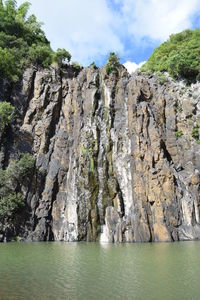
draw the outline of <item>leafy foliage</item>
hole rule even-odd
[[[5,170],[0,170],[0,219],[3,220],[3,219],[13,217],[15,212],[21,207],[24,206],[24,198],[21,192],[21,187],[30,175],[34,167],[34,160],[31,155],[26,153],[22,155],[21,159],[10,164],[10,166]]]
[[[36,65],[40,65],[46,67],[47,67],[51,64],[52,60],[52,56],[51,58],[52,53],[51,50],[48,45],[33,44],[29,49],[28,54],[28,62],[33,64]]]
[[[4,196],[0,198],[0,218],[11,217],[19,208],[24,206],[24,199],[21,193],[12,193],[14,194],[9,194]]]
[[[11,123],[13,117],[14,107],[8,102],[0,102],[0,132],[3,132],[6,127]]]
[[[63,62],[67,59],[68,62],[70,62],[71,58],[71,54],[67,51],[64,49],[62,49],[58,48],[56,52],[55,52],[53,56],[53,60],[59,64],[57,65],[62,65]]]
[[[18,7],[15,0],[8,0],[4,1],[0,0],[0,77],[8,78],[16,82],[21,74],[22,68],[28,66],[30,63],[47,67],[53,62],[53,56],[62,61],[63,57],[69,59],[70,55],[65,49],[59,49],[55,54],[51,48],[50,44],[41,28],[42,23],[38,22],[35,15],[28,15],[30,4],[29,2],[25,2]]]
[[[108,61],[106,65],[106,74],[109,75],[111,73],[118,74],[118,69],[120,66],[119,58],[118,55],[113,52],[111,52],[109,56]]]
[[[198,125],[194,127],[192,131],[192,137],[196,140],[200,139],[199,138],[199,126]]]
[[[13,81],[17,81],[18,77],[20,74],[21,73],[19,68],[17,64],[16,57],[15,59],[14,51],[10,50],[3,48],[5,49],[0,48],[0,76],[9,78],[13,80]]]
[[[179,138],[183,136],[183,134],[182,130],[178,130],[177,132],[176,130],[176,137]]]
[[[95,69],[98,69],[97,64],[96,66],[95,62],[93,62],[88,66],[93,68]]]
[[[142,66],[142,71],[148,71],[155,72],[159,71],[161,72],[166,71],[174,78],[181,78],[185,79],[189,82],[195,82],[196,80],[200,80],[200,28],[195,30],[186,30],[180,33],[171,35],[168,41],[165,42],[155,49],[153,53],[145,65]]]
[[[74,62],[73,61],[72,66],[76,71],[80,71],[81,70],[81,66],[78,62]]]
[[[19,161],[15,161],[8,167],[7,171],[6,171],[9,178],[13,178],[18,180],[21,181],[25,179],[26,177],[30,175],[30,173],[34,166],[34,161],[32,157],[29,153],[24,153]]]

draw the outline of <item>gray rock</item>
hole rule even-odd
[[[169,79],[165,85],[160,85],[156,77],[144,75],[129,75],[122,66],[118,78],[113,73],[108,77],[103,69],[85,68],[78,74],[69,66],[63,70],[55,69],[43,70],[29,69],[24,72],[23,80],[12,88],[9,96],[19,113],[19,117],[8,136],[6,146],[1,145],[0,152],[1,168],[5,166],[22,151],[32,152],[36,160],[36,167],[30,185],[23,188],[27,198],[26,213],[20,215],[21,222],[12,224],[12,235],[19,235],[26,240],[39,241],[55,240],[64,241],[76,241],[80,240],[110,242],[135,242],[166,241],[200,239],[199,196],[200,146],[192,136],[193,127],[198,124],[200,91],[200,84],[192,85],[189,91],[184,85]],[[0,98],[7,97],[6,90],[7,82],[0,87]],[[176,132],[182,133],[180,137]]]

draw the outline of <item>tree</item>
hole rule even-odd
[[[108,76],[111,73],[118,74],[118,69],[120,66],[119,58],[118,55],[113,52],[111,52],[109,56],[108,61],[106,65],[106,72]]]
[[[58,49],[56,53],[52,50],[49,42],[45,35],[45,34],[41,27],[42,23],[37,21],[37,18],[33,14],[29,16],[28,15],[30,4],[29,2],[25,2],[18,7],[15,0],[9,0],[5,1],[0,1],[0,77],[4,78],[8,78],[14,81],[18,80],[22,73],[22,69],[27,67],[28,65],[33,64],[38,66],[49,67],[52,63],[54,56],[60,64],[66,59],[69,61],[71,59],[71,55],[64,49]]]

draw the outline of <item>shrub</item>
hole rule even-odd
[[[76,71],[80,71],[82,67],[78,62],[74,62],[73,61],[72,66]]]
[[[109,56],[108,61],[106,65],[106,74],[109,75],[111,73],[113,73],[117,75],[118,73],[118,69],[120,66],[119,58],[118,55],[113,52],[111,52]]]
[[[24,180],[27,176],[29,176],[34,166],[34,160],[30,154],[28,153],[26,153],[22,155],[19,161],[15,161],[12,163],[10,165],[7,169],[7,174],[8,180],[10,176],[10,178],[14,178],[20,181]]]
[[[93,62],[88,66],[93,68],[95,69],[99,69],[98,68],[95,63],[96,62]]]
[[[10,164],[8,168],[4,170],[0,170],[0,220],[7,218],[14,217],[14,213],[21,207],[25,204],[25,200],[21,191],[20,193],[21,188],[30,176],[34,166],[34,160],[31,155],[26,153],[27,154],[23,154],[19,161],[15,161]]]
[[[24,199],[21,193],[12,193],[14,194],[9,194],[4,196],[0,198],[0,219],[4,219],[10,217],[14,216],[13,215],[19,208],[24,206],[25,204]]]
[[[53,57],[53,61],[57,62],[59,64],[57,65],[62,65],[63,62],[67,59],[68,62],[70,62],[71,58],[71,54],[67,51],[64,49],[60,49],[59,47],[55,53],[54,53]]]
[[[180,33],[171,35],[168,41],[165,42],[155,49],[153,53],[148,60],[147,63],[142,66],[142,71],[150,71],[154,72],[161,71],[159,72],[167,71],[174,79],[181,78],[186,79],[190,83],[200,79],[200,28],[195,30],[186,30]]]
[[[13,117],[14,107],[8,102],[0,102],[0,131],[3,132],[6,127],[12,122]]]

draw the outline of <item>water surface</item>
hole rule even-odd
[[[115,245],[109,244],[102,245],[93,243],[18,243],[0,244],[0,300],[39,300],[62,299],[81,300],[92,299],[96,300],[101,299],[115,300],[116,299],[155,300],[159,299],[166,300],[190,299],[195,300],[200,300],[200,242],[182,242],[180,243],[131,244],[119,244]]]

